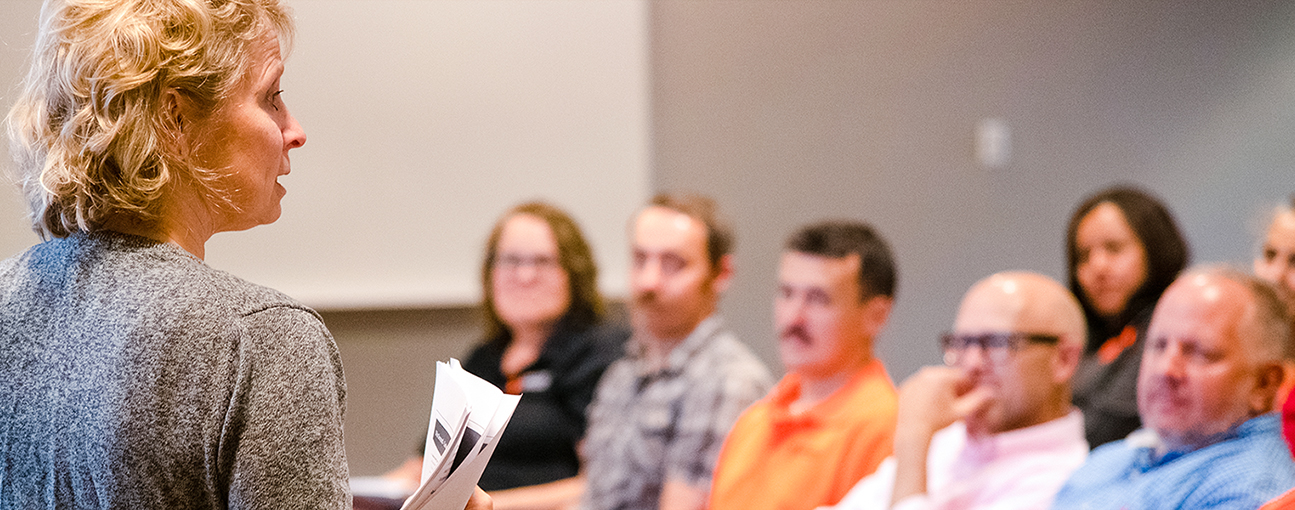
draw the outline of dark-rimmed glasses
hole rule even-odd
[[[957,365],[968,348],[974,346],[980,347],[984,356],[995,364],[1003,364],[1017,351],[1024,347],[1028,343],[1055,345],[1059,343],[1060,339],[1057,335],[1014,332],[997,332],[977,334],[962,334],[946,333],[941,336],[940,341],[945,364],[951,366]]]

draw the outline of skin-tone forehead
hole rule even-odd
[[[676,210],[659,206],[652,206],[642,210],[636,218],[634,232],[634,243],[638,245],[650,241],[654,243],[667,244],[674,248],[694,248],[705,251],[706,234],[705,226],[694,218]]]
[[[506,221],[498,244],[515,244],[534,239],[542,239],[538,244],[546,248],[551,252],[556,253],[557,245],[548,223],[538,216],[524,213],[520,213],[509,217]]]
[[[1195,273],[1182,278],[1175,282],[1166,293],[1171,302],[1181,302],[1223,311],[1234,312],[1239,312],[1249,301],[1248,291],[1238,283],[1226,278],[1206,273]]]
[[[1023,332],[1057,334],[1076,339],[1084,338],[1084,320],[1078,304],[1067,289],[1046,276],[1025,272],[1006,272],[993,275],[978,282],[968,291],[961,305],[955,324],[956,331],[975,332],[1018,331]]]
[[[250,45],[251,54],[254,58],[252,66],[247,71],[246,79],[250,84],[255,85],[270,81],[283,74],[284,66],[282,58],[280,41],[276,31],[268,31]]]
[[[1267,234],[1267,240],[1271,242],[1278,239],[1288,239],[1295,236],[1295,210],[1285,210],[1274,217],[1272,222],[1269,227]]]
[[[1256,336],[1248,334],[1234,335],[1244,328],[1252,325],[1255,303],[1250,291],[1242,284],[1222,276],[1206,273],[1193,273],[1178,279],[1167,289],[1161,300],[1165,305],[1166,310],[1192,314],[1201,319],[1219,334],[1228,338],[1239,336],[1245,338]],[[1156,313],[1153,317],[1149,330],[1153,336],[1160,329],[1157,318],[1164,321],[1167,314]],[[1243,350],[1247,352],[1253,350],[1248,348]]]
[[[836,258],[796,251],[785,251],[782,256],[779,269],[779,280],[790,280],[792,270],[808,267],[813,268],[813,271],[798,272],[793,275],[803,279],[816,280],[826,285],[837,283],[841,284],[843,288],[855,289],[854,292],[857,296],[859,263],[860,257],[857,253],[850,253],[843,257]]]

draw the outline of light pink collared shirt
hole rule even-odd
[[[969,441],[964,424],[960,421],[937,432],[933,438],[928,456],[927,493],[906,498],[893,506],[895,510],[975,509],[980,510],[1000,510],[1049,509],[1055,495],[1073,471],[1085,462],[1089,449],[1084,435],[1082,414],[1076,409],[1065,416],[1039,425],[993,435],[980,440]],[[889,504],[895,479],[895,458],[885,459],[875,473],[863,479],[834,507],[820,507],[819,510],[856,510],[886,508]]]

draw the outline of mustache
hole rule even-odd
[[[779,334],[779,338],[788,339],[795,339],[804,342],[808,342],[810,338],[808,333],[802,325],[797,324],[782,328]]]
[[[657,293],[652,291],[642,291],[634,293],[632,297],[633,303],[642,305],[643,304],[651,304],[657,302]]]

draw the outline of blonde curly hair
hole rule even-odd
[[[216,170],[198,168],[184,158],[177,147],[178,119],[168,107],[167,96],[173,91],[191,100],[202,112],[215,112],[248,72],[253,57],[250,48],[258,39],[276,34],[282,44],[290,44],[294,30],[289,9],[278,0],[47,0],[41,10],[40,27],[29,70],[21,93],[6,119],[16,175],[29,205],[33,229],[44,239],[99,229],[109,218],[122,215],[150,225],[158,221],[159,205],[170,183],[188,181],[197,184],[203,196],[228,204],[228,194],[216,188]]]

